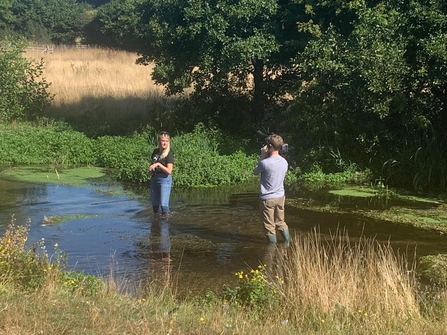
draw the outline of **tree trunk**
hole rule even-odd
[[[254,88],[252,106],[252,112],[251,114],[254,122],[259,123],[263,121],[265,116],[264,113],[265,86],[264,77],[264,63],[262,59],[256,59],[253,61],[254,69],[253,73],[254,81]]]

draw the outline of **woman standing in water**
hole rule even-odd
[[[174,157],[170,147],[170,134],[164,131],[158,134],[158,147],[153,150],[151,157],[151,164],[149,167],[149,173],[151,174],[150,195],[154,213],[159,213],[161,209],[163,215],[169,214],[169,203],[172,184],[172,174],[174,163]]]

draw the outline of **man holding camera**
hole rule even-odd
[[[275,134],[266,137],[264,141],[264,145],[261,149],[261,157],[253,171],[256,175],[260,174],[260,211],[267,240],[271,244],[276,244],[277,240],[276,231],[278,230],[287,244],[291,239],[288,227],[285,221],[285,212],[284,214],[285,198],[284,181],[286,173],[288,169],[288,163],[286,159],[280,155],[280,151],[284,143],[282,137]]]

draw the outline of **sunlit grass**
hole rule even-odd
[[[163,87],[155,84],[151,76],[153,65],[144,66],[136,64],[137,54],[123,51],[97,48],[83,49],[56,47],[53,54],[43,54],[37,51],[28,50],[24,56],[37,60],[44,58],[44,78],[51,84],[49,90],[54,95],[54,99],[44,115],[50,118],[63,119],[91,136],[130,134],[149,123],[157,125],[162,122],[162,116],[171,111],[173,99],[165,96]]]
[[[175,294],[177,285],[182,285],[170,273],[169,266],[159,280],[141,284],[130,295],[126,287],[110,278],[104,279],[63,270],[64,253],[55,245],[56,255],[46,256],[43,240],[40,245],[39,254],[24,245],[28,230],[12,223],[1,241],[0,265],[13,271],[4,271],[0,279],[0,334],[157,334],[257,334],[443,334],[447,328],[445,288],[439,287],[437,292],[422,295],[413,269],[387,245],[380,244],[373,239],[351,240],[345,233],[337,232],[325,239],[316,231],[296,236],[289,248],[272,247],[266,256],[265,263],[254,269],[242,270],[235,273],[235,283],[230,283],[226,293],[209,291],[203,296],[191,296],[180,300]]]
[[[409,323],[417,326],[423,323],[417,298],[417,284],[414,265],[406,263],[406,255],[397,256],[389,244],[383,245],[373,239],[361,238],[357,241],[352,241],[346,233],[336,232],[329,238],[325,239],[316,230],[306,235],[300,235],[296,237],[294,250],[284,267],[286,282],[285,295],[290,316],[297,324],[304,324],[324,330],[353,332],[357,326],[364,329],[363,334],[374,334],[406,328]]]
[[[150,96],[160,94],[162,87],[155,85],[151,78],[152,66],[136,65],[137,55],[129,52],[97,48],[87,49],[65,48],[56,48],[53,54],[43,54],[36,51],[27,51],[25,55],[30,58],[39,59],[43,57],[45,65],[44,75],[51,84],[50,91],[55,94],[54,105],[59,106],[69,104],[78,103],[85,97],[99,98],[104,97],[111,97],[120,98],[133,97],[145,99]]]

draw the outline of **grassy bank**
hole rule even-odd
[[[445,286],[422,290],[418,283],[414,265],[405,263],[404,257],[397,256],[388,245],[381,245],[373,239],[361,239],[355,243],[349,243],[347,234],[340,232],[323,241],[317,231],[296,236],[290,248],[272,248],[270,256],[257,269],[243,269],[235,274],[234,280],[221,292],[212,292],[180,300],[175,294],[177,282],[168,272],[161,281],[140,284],[136,294],[126,294],[126,287],[109,278],[104,281],[98,278],[64,270],[64,253],[59,249],[55,255],[46,255],[43,240],[31,249],[25,246],[27,231],[25,227],[16,226],[13,221],[1,240],[0,257],[0,324],[0,334],[16,335],[29,334],[245,334],[436,334],[443,334],[447,328]]]

